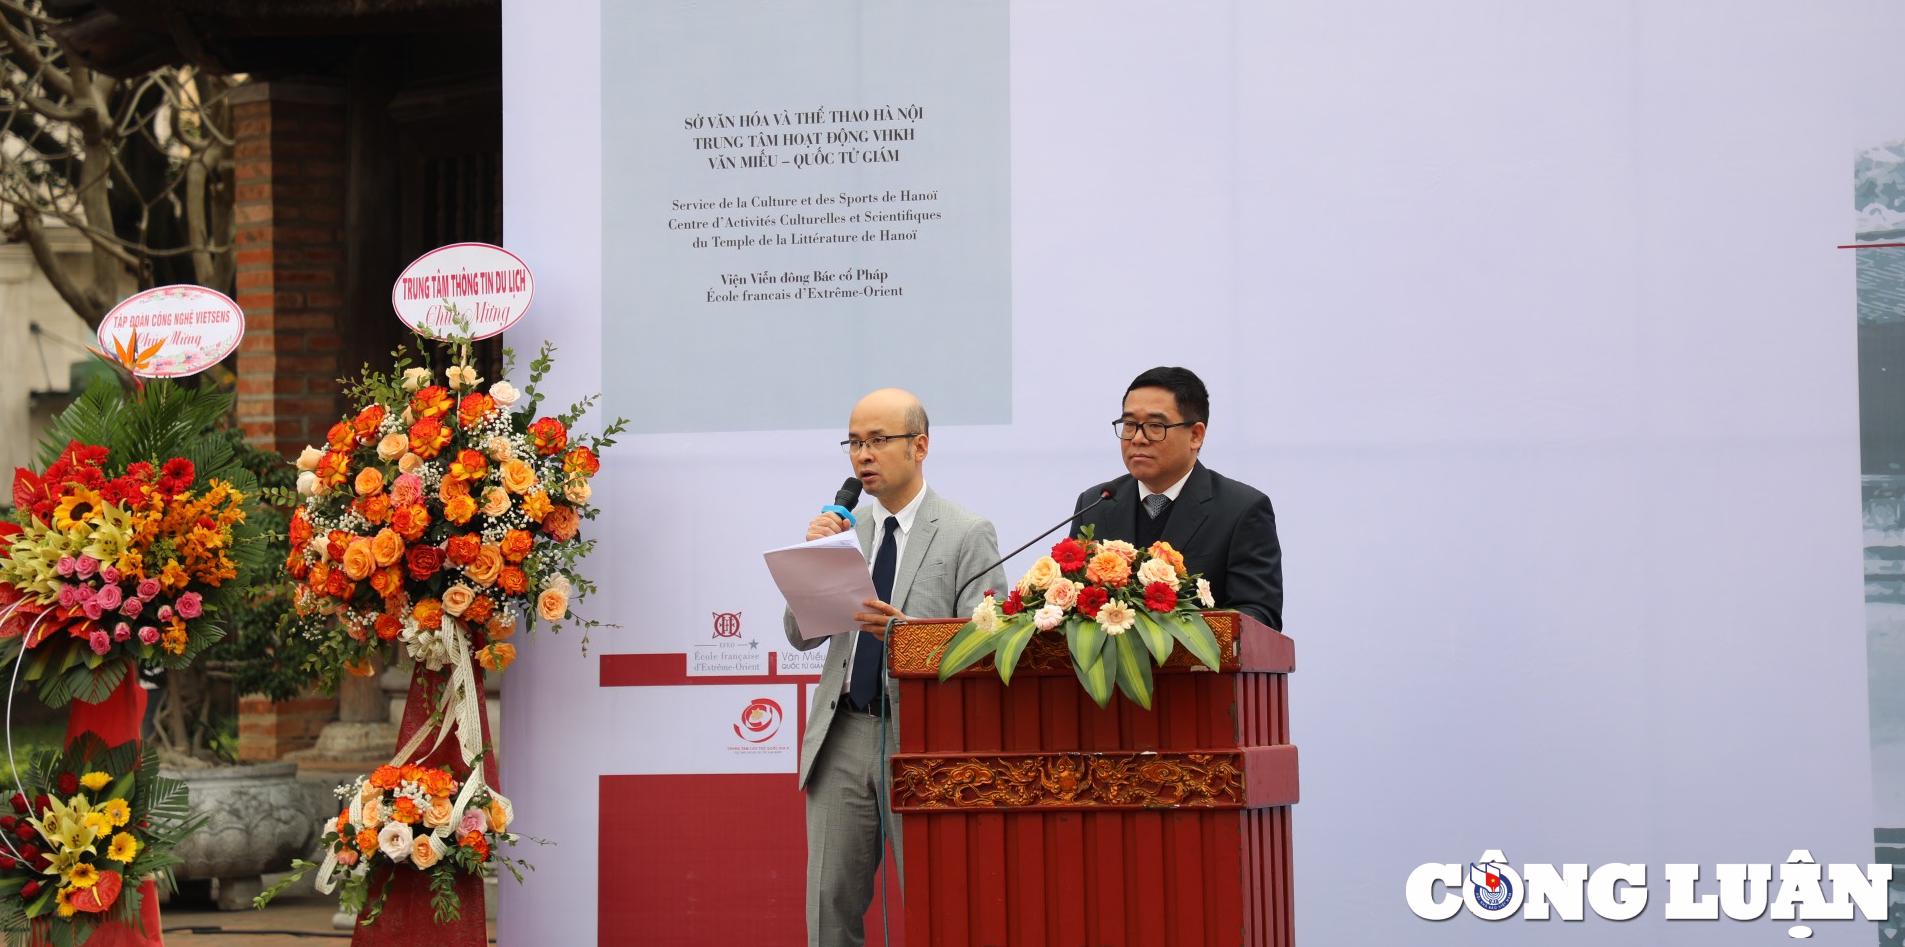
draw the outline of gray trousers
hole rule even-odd
[[[843,700],[812,766],[806,786],[807,871],[806,916],[809,947],[861,947],[865,944],[864,917],[876,892],[876,878],[881,862],[880,818],[884,818],[896,861],[903,864],[899,818],[892,812],[885,784],[885,760],[881,753],[881,732],[889,720],[848,711]],[[886,904],[890,927],[897,927],[901,921],[900,891],[889,888]],[[885,750],[888,755],[897,750],[890,732]]]

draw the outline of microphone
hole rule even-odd
[[[992,569],[1001,565],[1060,528],[1067,525],[1113,496],[1112,484],[1117,481],[1108,481],[1098,486],[1099,497],[1066,518],[975,574],[959,587],[953,599],[954,609],[958,608],[958,602],[964,591],[980,577],[989,573]]]
[[[832,504],[821,508],[822,513],[834,513],[847,521],[850,527],[858,526],[851,509],[858,503],[864,488],[859,477],[848,477],[836,495]]]

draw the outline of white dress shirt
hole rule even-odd
[[[1174,504],[1195,468],[1194,464],[1192,468],[1174,484],[1162,492]],[[1149,496],[1157,495],[1140,483],[1140,503]]]
[[[890,515],[898,520],[895,530],[895,577],[896,581],[899,564],[903,559],[907,540],[926,492],[926,485],[922,482],[919,490],[911,501],[899,511],[889,512],[881,503],[872,504],[863,515],[875,516],[872,526],[872,540],[867,552],[870,574],[885,534],[885,521]],[[846,667],[851,670],[859,639],[857,634],[851,639],[853,643],[846,658]],[[843,682],[842,694],[850,690],[852,676],[850,672]]]

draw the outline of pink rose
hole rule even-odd
[[[56,570],[59,575],[63,577],[72,577],[76,571],[76,560],[71,555],[60,557],[56,565]]]
[[[80,600],[81,591],[78,587],[70,585],[64,585],[59,588],[58,597],[59,604],[63,607],[68,608],[76,607]]]
[[[124,642],[129,640],[132,635],[131,625],[123,621],[116,624],[112,634],[112,638],[114,642]]]
[[[148,578],[141,581],[137,587],[137,596],[142,599],[149,600],[157,596],[161,589],[160,583],[155,579]]]
[[[188,620],[198,618],[202,613],[202,598],[198,592],[186,592],[176,600],[176,609],[179,616]]]
[[[1076,604],[1080,588],[1079,584],[1062,577],[1054,580],[1045,591],[1045,600],[1047,604],[1055,605],[1062,609],[1070,609]]]
[[[81,610],[90,620],[97,621],[103,616],[104,610],[97,600],[88,600],[81,605]]]
[[[116,585],[105,585],[98,590],[93,599],[103,610],[109,610],[116,609],[121,603],[123,599],[122,589]]]
[[[107,633],[102,630],[95,630],[89,637],[89,643],[92,650],[99,655],[105,655],[111,648],[111,640]]]
[[[140,641],[146,645],[154,645],[160,640],[160,632],[154,627],[149,625],[140,627],[137,633]]]
[[[414,505],[422,496],[423,483],[420,477],[413,473],[404,473],[398,477],[390,490],[391,499],[394,506],[400,507]]]
[[[100,561],[88,555],[80,555],[77,560],[75,571],[80,578],[90,578],[96,573]]]
[[[124,600],[118,612],[127,618],[138,618],[143,609],[144,601],[137,597],[131,597]]]
[[[157,616],[160,621],[165,622],[170,622],[173,617],[174,612],[172,606],[161,606]]]
[[[101,579],[107,583],[115,584],[120,581],[121,575],[118,569],[109,565],[100,571]]]
[[[483,811],[473,808],[465,810],[459,826],[459,834],[471,832],[483,833],[487,828],[487,820]]]

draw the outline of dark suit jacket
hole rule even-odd
[[[1280,630],[1283,601],[1280,548],[1272,505],[1265,493],[1209,469],[1198,462],[1173,506],[1161,538],[1184,555],[1189,572],[1202,574],[1210,583],[1217,607],[1236,609]],[[1095,539],[1135,541],[1138,516],[1143,515],[1139,502],[1140,485],[1130,474],[1111,482],[1113,497],[1078,519],[1074,536],[1087,525],[1093,526]],[[1095,488],[1080,495],[1074,510],[1085,508],[1100,496]]]

